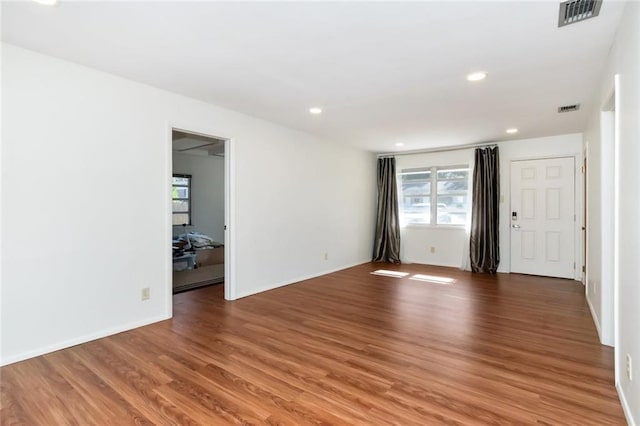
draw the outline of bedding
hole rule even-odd
[[[206,266],[224,264],[224,244],[213,240],[212,238],[204,234],[196,232],[190,232],[173,238],[173,243],[174,271],[180,271],[184,269],[193,269],[184,267],[180,263],[175,261],[175,259],[184,257],[191,254],[195,255],[195,269]]]
[[[204,234],[196,232],[191,232],[179,235],[177,238],[174,238],[174,246],[178,245],[182,245],[184,250],[187,250],[193,248],[197,249],[208,248],[214,248],[223,246],[225,244],[218,242],[214,241],[212,238]]]

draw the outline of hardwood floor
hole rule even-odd
[[[1,368],[0,424],[52,425],[56,424],[103,425],[148,424],[389,424],[410,425],[457,424],[543,424],[584,425],[624,424],[623,414],[613,383],[613,349],[600,345],[583,294],[583,287],[574,281],[517,275],[477,276],[456,269],[413,265],[366,264],[233,302],[224,302],[222,285],[175,295],[173,319]],[[398,270],[454,279],[451,285],[369,274],[376,269]]]

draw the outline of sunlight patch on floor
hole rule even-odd
[[[410,275],[409,279],[419,281],[429,282],[439,284],[446,285],[450,285],[456,282],[456,280],[452,278],[440,276],[427,275],[421,274],[415,274],[411,276]],[[380,269],[372,272],[369,274],[375,275],[391,277],[398,278],[402,278],[407,277],[410,273],[398,271],[384,270]]]
[[[376,275],[393,277],[397,278],[401,278],[406,277],[410,273],[394,271],[386,270],[377,270],[373,272],[371,272],[371,274]]]
[[[456,280],[452,278],[437,276],[426,275],[420,274],[415,274],[408,279],[428,282],[445,285],[450,285],[456,282]]]

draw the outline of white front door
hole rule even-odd
[[[511,161],[511,214],[509,218],[511,235],[511,272],[565,278],[574,278],[575,258],[574,239],[575,225],[575,204],[574,183],[575,175],[574,158],[562,158],[516,161]]]

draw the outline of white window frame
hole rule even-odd
[[[177,185],[172,183],[172,188],[188,188],[188,198],[172,198],[172,203],[173,200],[182,201],[188,201],[188,212],[178,212],[172,209],[172,215],[181,214],[188,214],[188,223],[185,224],[173,225],[175,227],[189,226],[193,226],[192,209],[192,181],[193,179],[191,174],[185,174],[173,173],[172,178],[188,178],[188,185]]]
[[[399,214],[403,215],[403,209],[402,205],[404,197],[402,189],[402,174],[422,172],[430,172],[430,191],[429,195],[430,209],[430,223],[407,223],[403,226],[416,227],[440,227],[463,228],[467,225],[463,224],[438,223],[438,213],[437,209],[438,205],[438,172],[452,170],[465,170],[469,173],[467,191],[466,196],[469,197],[471,189],[470,185],[471,175],[471,167],[467,164],[462,164],[458,165],[424,167],[404,169],[400,171],[398,176],[399,198]]]

